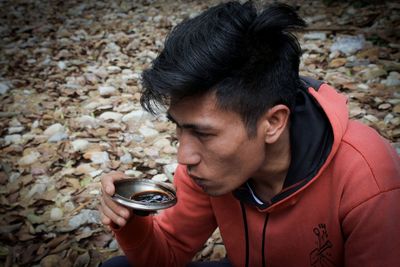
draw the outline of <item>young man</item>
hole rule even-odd
[[[111,226],[122,249],[132,266],[186,266],[215,229],[219,227],[226,249],[230,266],[398,266],[400,246],[400,170],[399,157],[386,141],[372,129],[348,118],[347,99],[326,84],[298,76],[301,50],[296,39],[288,30],[304,26],[304,22],[290,7],[283,5],[271,5],[258,15],[251,3],[230,2],[213,7],[195,18],[186,21],[177,26],[167,38],[164,49],[143,76],[143,94],[141,100],[143,107],[152,113],[156,104],[168,107],[168,116],[177,126],[179,166],[176,171],[174,181],[177,190],[178,204],[156,216],[139,217],[109,199],[114,192],[113,181],[123,178],[121,174],[110,174],[103,178],[102,214],[104,223]]]

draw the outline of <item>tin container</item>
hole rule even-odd
[[[119,180],[114,182],[115,188],[115,193],[112,197],[113,200],[120,204],[135,210],[147,211],[147,212],[151,213],[174,206],[177,202],[176,193],[175,189],[170,185],[165,183],[153,181],[149,179],[137,179],[129,178],[127,179]]]

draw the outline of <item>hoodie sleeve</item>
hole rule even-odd
[[[174,181],[176,188],[178,201],[176,205],[154,216],[149,216],[143,217],[135,216],[122,228],[113,230],[120,246],[132,265],[137,266],[184,266],[191,260],[194,255],[201,247],[217,226],[212,210],[209,197],[187,176],[185,167],[179,165],[174,176]]]
[[[353,134],[344,138],[346,149],[352,152],[351,157],[347,157],[342,163],[348,171],[347,176],[350,184],[342,195],[342,210],[344,211],[342,221],[342,230],[345,240],[344,254],[346,267],[367,266],[381,267],[388,266],[399,266],[400,232],[400,158],[387,141],[382,138],[373,130],[355,122],[348,125]]]

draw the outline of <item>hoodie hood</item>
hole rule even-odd
[[[348,116],[347,101],[345,97],[337,93],[333,88],[326,84],[306,77],[301,77],[304,87],[298,89],[296,99],[296,104],[291,116],[290,125],[291,161],[282,191],[271,199],[268,203],[264,203],[260,202],[259,198],[252,189],[251,180],[233,192],[235,197],[242,201],[256,206],[260,209],[265,209],[275,204],[284,200],[309,184],[317,177],[319,172],[328,164],[337,150],[338,146],[347,126]]]

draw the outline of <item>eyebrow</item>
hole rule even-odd
[[[169,120],[175,124],[179,127],[181,128],[197,130],[203,130],[203,131],[215,129],[208,125],[196,124],[189,123],[179,124],[173,117],[170,113],[167,113],[167,119]]]

